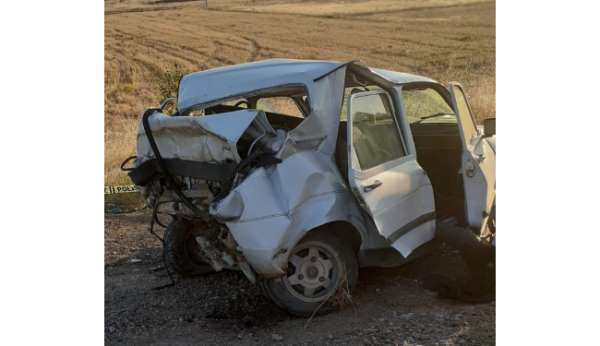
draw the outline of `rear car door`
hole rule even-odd
[[[491,210],[495,197],[495,152],[477,128],[474,119],[473,115],[462,86],[453,81],[449,86],[453,107],[458,119],[463,149],[461,161],[461,169],[464,184],[467,222],[471,227],[481,229]]]
[[[432,186],[425,172],[417,162],[415,154],[407,152],[397,120],[398,118],[390,95],[383,90],[353,93],[348,104],[348,155],[349,183],[353,192],[365,210],[370,214],[379,233],[388,240],[393,247],[406,257],[416,248],[434,237],[435,227],[435,216]]]

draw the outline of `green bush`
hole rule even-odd
[[[178,88],[179,81],[183,75],[187,74],[187,70],[186,72],[180,64],[176,64],[169,68],[168,68],[160,73],[157,79],[157,83],[159,88],[160,93],[163,99],[170,97],[176,97]]]

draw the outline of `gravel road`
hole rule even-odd
[[[440,250],[429,256],[399,268],[385,269],[364,268],[360,272],[359,283],[350,301],[340,311],[308,320],[292,317],[278,309],[238,272],[222,272],[180,281],[174,286],[158,289],[153,289],[170,282],[165,271],[156,269],[162,266],[160,243],[147,232],[148,213],[138,213],[105,216],[105,344],[214,345],[244,344],[249,345],[311,345],[316,344],[345,345],[495,345],[495,303],[473,305],[440,299],[433,293],[422,288],[419,282],[419,274],[432,267],[459,274],[464,270],[464,265],[456,253],[439,246]]]

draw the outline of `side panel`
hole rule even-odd
[[[366,227],[361,213],[351,193],[345,186],[330,157],[315,151],[300,151],[288,157],[278,165],[268,168],[258,168],[210,211],[218,220],[221,215],[228,215],[230,210],[242,210],[235,218],[228,218],[224,221],[241,249],[244,255],[255,271],[262,275],[271,277],[284,274],[290,249],[308,232],[321,225],[336,221],[345,221],[351,223],[361,234],[362,239],[366,237]],[[242,204],[240,208],[233,204]]]
[[[471,110],[462,87],[457,83],[451,83],[449,87],[452,98],[453,108],[457,114],[463,147],[461,169],[463,177],[465,193],[466,213],[466,218],[469,225],[474,228],[481,228],[486,215],[490,212],[495,196],[495,185],[496,181],[495,172],[495,150],[491,146],[489,142],[483,138],[483,134],[479,132],[475,125]]]
[[[475,155],[473,159],[473,154],[469,151],[463,155],[463,170],[465,194],[465,198],[467,209],[467,217],[468,223],[471,227],[480,228],[485,219],[485,215],[489,214],[495,198],[495,153],[487,141],[480,140],[474,145],[472,150],[482,153],[482,159],[478,159],[479,155]]]
[[[355,195],[372,218],[379,233],[391,243],[393,247],[406,257],[416,248],[433,238],[435,230],[435,216],[432,186],[425,172],[416,161],[416,156],[411,151],[414,146],[408,147],[401,142],[400,129],[397,125],[399,114],[394,111],[395,107],[385,105],[388,94],[380,91],[353,94],[348,108],[349,168],[349,181]],[[355,102],[359,97],[374,97],[373,102],[362,101]],[[371,155],[377,156],[378,160],[373,160]],[[399,139],[390,141],[393,136]],[[393,115],[390,119],[390,111]]]
[[[413,250],[434,237],[435,216],[433,194],[433,189],[425,172],[418,164],[414,156],[411,155],[395,162],[390,162],[390,167],[386,167],[381,172],[365,175],[355,172],[353,188],[360,197],[363,206],[371,216],[380,234],[385,238],[406,258]],[[382,182],[381,187],[366,192],[364,187],[372,184],[376,181]]]

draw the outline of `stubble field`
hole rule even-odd
[[[237,0],[209,1],[209,9],[203,9],[199,1],[106,0],[105,5],[105,184],[128,183],[127,177],[120,172],[119,163],[135,152],[135,134],[139,115],[145,108],[158,105],[161,100],[158,83],[159,76],[176,65],[184,71],[194,71],[232,64],[272,58],[358,60],[370,66],[426,75],[443,82],[457,80],[464,84],[475,112],[480,119],[495,115],[495,2],[466,0],[365,0],[359,1]]]

